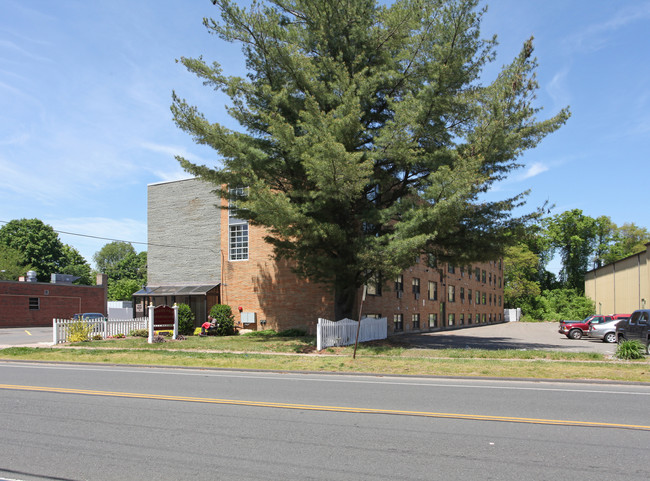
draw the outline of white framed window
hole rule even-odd
[[[249,247],[248,226],[247,222],[242,224],[233,224],[229,226],[229,261],[244,260],[248,260],[249,256]]]

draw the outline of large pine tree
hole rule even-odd
[[[277,256],[293,260],[297,274],[333,286],[337,318],[351,317],[358,289],[372,275],[390,276],[413,263],[418,254],[431,253],[441,260],[459,264],[496,258],[528,216],[516,217],[511,211],[524,202],[525,193],[499,201],[486,201],[482,194],[516,167],[518,155],[561,126],[570,115],[566,108],[548,120],[536,121],[539,109],[533,105],[536,88],[532,39],[525,42],[520,54],[488,86],[479,83],[483,68],[494,59],[496,38],[483,40],[480,33],[481,11],[476,0],[403,0],[384,7],[373,0],[277,0],[253,3],[247,10],[227,0],[214,0],[222,20],[204,19],[205,27],[222,39],[241,44],[248,71],[246,78],[225,75],[217,62],[210,65],[202,59],[182,58],[180,62],[209,85],[231,97],[228,113],[242,125],[236,132],[208,120],[199,110],[174,94],[172,109],[177,125],[218,152],[220,166],[199,166],[179,157],[185,170],[214,183],[220,196],[228,198],[241,191],[222,187],[245,186],[246,198],[238,198],[239,216],[264,227]]]

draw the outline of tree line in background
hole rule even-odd
[[[650,231],[631,222],[618,227],[607,215],[595,218],[585,215],[577,208],[541,220],[529,228],[525,236],[514,246],[508,248],[504,259],[505,299],[507,307],[520,307],[527,318],[542,320],[552,320],[572,318],[581,318],[593,313],[595,308],[592,301],[584,296],[584,277],[588,271],[616,261],[645,250],[645,244],[650,242]],[[557,276],[546,268],[553,258],[561,260],[561,268]]]
[[[37,272],[37,280],[41,282],[49,282],[53,273],[68,274],[79,278],[73,282],[79,285],[95,285],[96,273],[102,273],[108,275],[108,300],[132,300],[132,294],[147,283],[147,252],[137,253],[130,243],[118,241],[110,242],[92,256],[98,270],[94,271],[84,257],[72,246],[62,243],[58,235],[51,226],[44,224],[40,219],[22,219],[11,221],[0,228],[0,280],[16,280],[31,270]]]

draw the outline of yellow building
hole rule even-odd
[[[630,313],[637,309],[650,307],[650,243],[647,243],[645,251],[590,271],[585,274],[585,295],[595,301],[597,314]]]

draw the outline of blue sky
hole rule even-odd
[[[238,46],[225,44],[204,29],[201,18],[219,15],[210,0],[3,0],[0,9],[0,221],[36,217],[60,231],[145,243],[147,239],[146,184],[189,177],[173,158],[176,153],[198,163],[213,165],[218,161],[212,150],[197,145],[172,123],[170,109],[172,90],[198,106],[211,120],[233,125],[224,112],[224,101],[174,61],[184,55],[219,61],[227,73],[243,73],[243,63]],[[566,125],[520,159],[525,166],[499,185],[493,195],[506,197],[531,188],[528,205],[531,209],[549,200],[557,213],[576,208],[593,217],[608,215],[619,225],[630,222],[650,229],[650,211],[645,196],[650,134],[650,1],[492,0],[483,23],[483,36],[499,35],[498,60],[485,72],[486,80],[518,53],[524,41],[533,34],[538,61],[539,105],[544,107],[540,117],[548,117],[569,104],[573,115]],[[62,241],[77,248],[90,263],[93,254],[109,241],[61,234]],[[139,252],[147,247],[133,244]]]

